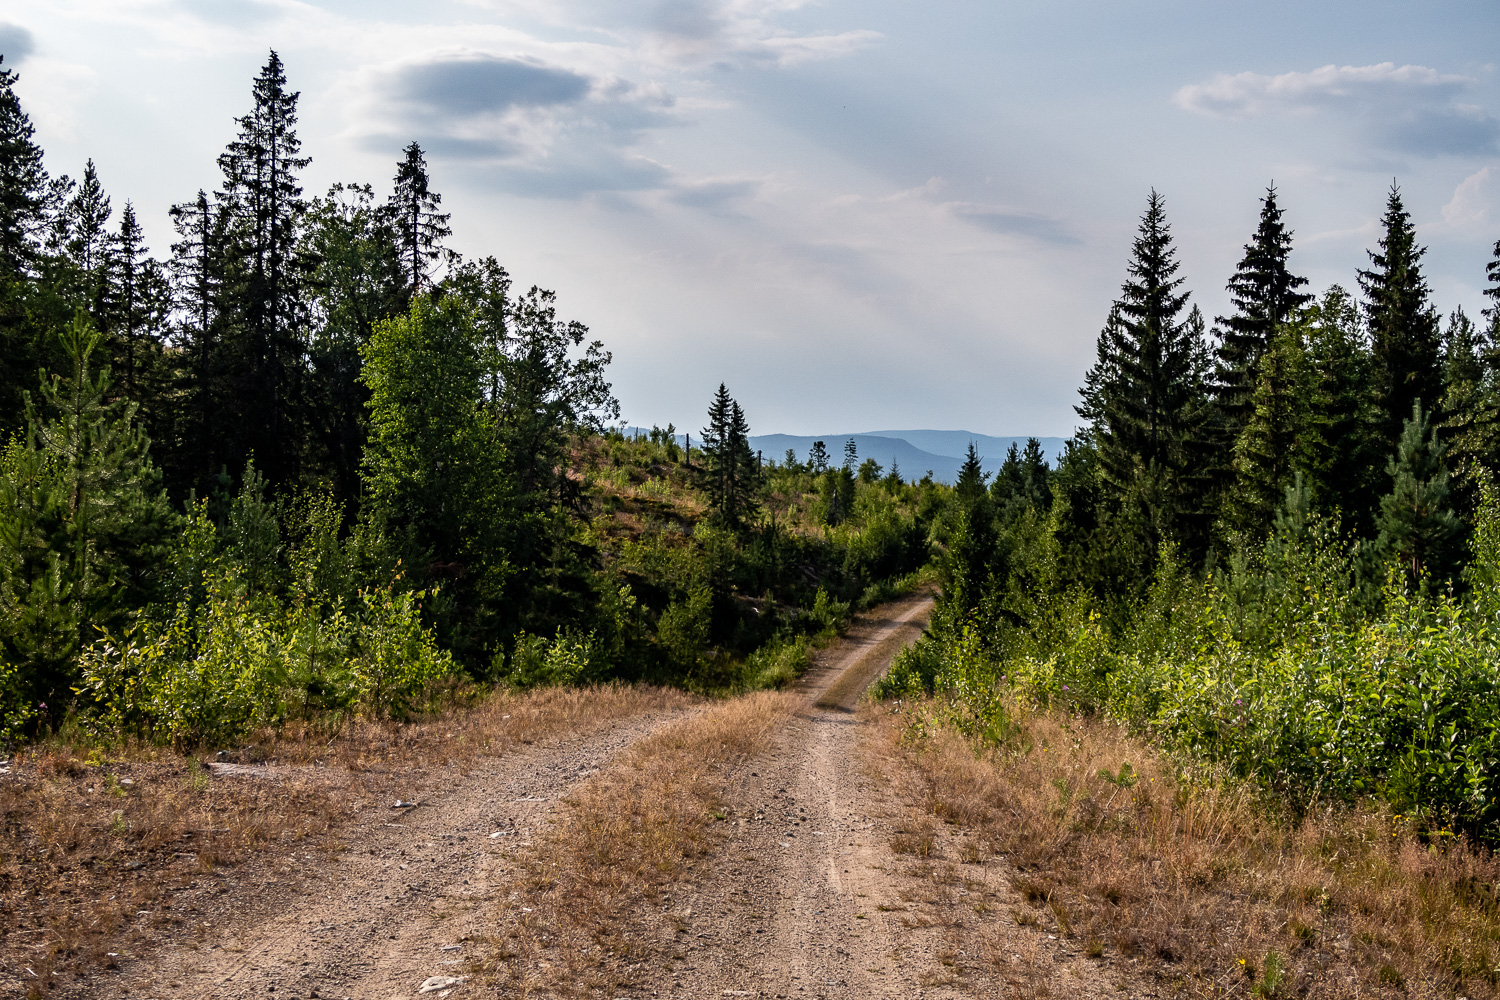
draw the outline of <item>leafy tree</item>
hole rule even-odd
[[[1396,451],[1386,466],[1393,484],[1391,493],[1381,499],[1377,548],[1391,561],[1399,566],[1412,586],[1419,584],[1425,576],[1441,582],[1452,578],[1463,524],[1449,506],[1449,475],[1443,463],[1445,448],[1436,439],[1429,419],[1419,404],[1413,404],[1412,416],[1406,422]]]
[[[1291,321],[1312,297],[1298,290],[1308,283],[1305,278],[1290,273],[1287,264],[1292,245],[1292,233],[1285,226],[1274,186],[1268,187],[1256,231],[1227,286],[1234,310],[1230,316],[1216,319],[1219,340],[1214,390],[1215,401],[1224,421],[1229,441],[1233,443],[1256,410],[1252,399],[1259,379],[1259,362],[1281,326]]]
[[[0,471],[0,659],[22,668],[29,697],[59,705],[67,695],[79,649],[95,637],[97,628],[118,629],[156,596],[175,521],[149,456],[149,440],[134,422],[135,404],[112,399],[108,369],[95,370],[92,360],[103,338],[81,312],[63,332],[63,348],[72,365],[67,378],[43,376],[38,401],[27,395],[27,435],[7,448]]]
[[[619,407],[605,374],[612,357],[598,340],[587,341],[588,328],[580,322],[557,319],[555,293],[534,286],[508,310],[505,333],[490,369],[492,382],[500,391],[488,398],[498,417],[499,438],[505,450],[507,464],[521,493],[535,507],[572,499],[565,464],[567,435],[579,429],[599,434],[606,423],[619,417]],[[481,314],[486,298],[482,294],[473,306]],[[748,452],[748,441],[741,441],[741,448]]]
[[[857,476],[859,483],[872,484],[879,480],[883,473],[883,468],[874,458],[866,458],[859,466]]]
[[[349,504],[358,500],[360,455],[365,442],[367,389],[360,380],[360,351],[379,321],[405,311],[406,291],[398,235],[388,213],[376,204],[371,186],[334,184],[325,197],[314,199],[304,220],[301,252],[312,264],[307,283],[311,330],[308,351],[313,376],[304,400],[318,468],[332,483],[336,497]]]
[[[1416,245],[1414,227],[1394,184],[1389,193],[1378,250],[1367,252],[1373,267],[1358,274],[1363,289],[1374,360],[1374,387],[1383,410],[1386,440],[1394,440],[1402,431],[1403,422],[1418,402],[1429,411],[1440,402],[1442,388],[1438,313],[1429,303],[1429,290],[1419,264],[1427,249]]]
[[[419,144],[413,140],[404,150],[405,155],[398,167],[388,208],[396,229],[405,281],[409,294],[418,294],[429,282],[429,270],[442,254],[441,241],[451,234],[448,214],[440,213],[441,195],[431,189],[424,154]]]

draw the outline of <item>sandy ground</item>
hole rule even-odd
[[[1114,993],[1067,944],[1019,929],[1011,915],[1018,902],[1001,862],[962,863],[964,831],[930,827],[871,738],[874,707],[857,708],[859,696],[924,625],[933,604],[926,596],[895,603],[862,618],[845,639],[825,652],[798,687],[803,705],[770,743],[725,784],[732,825],[706,872],[676,886],[662,902],[675,915],[674,946],[639,970],[620,997],[1092,996]],[[199,926],[146,963],[125,967],[100,995],[213,998],[275,997],[388,998],[509,995],[474,974],[495,908],[513,900],[514,874],[537,833],[559,815],[559,802],[646,734],[684,721],[686,711],[633,719],[586,737],[545,745],[434,778],[415,809],[371,808],[337,859],[290,856],[279,862],[287,882],[266,873],[223,901],[218,927]],[[931,849],[897,854],[892,842],[925,824]]]

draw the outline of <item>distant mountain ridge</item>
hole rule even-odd
[[[930,470],[936,480],[947,483],[955,481],[971,441],[976,445],[986,471],[992,473],[999,469],[1011,444],[1022,450],[1028,437],[1001,437],[960,430],[919,429],[812,435],[767,434],[750,436],[750,448],[762,453],[766,460],[781,461],[787,449],[792,449],[798,461],[806,461],[813,443],[822,440],[833,464],[842,464],[845,441],[853,437],[860,461],[871,457],[888,471],[893,461],[897,464],[903,477],[909,480],[919,478]],[[1049,462],[1055,467],[1066,439],[1059,437],[1038,437]],[[625,433],[648,433],[648,429],[627,427]],[[697,442],[699,431],[689,431]]]

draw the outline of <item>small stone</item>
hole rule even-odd
[[[398,799],[392,806],[393,809],[403,809],[415,807],[419,804],[417,801],[410,801]]]
[[[419,994],[433,993],[459,985],[466,981],[467,977],[435,976],[424,981],[417,990]]]

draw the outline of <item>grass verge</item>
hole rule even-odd
[[[1274,809],[1244,785],[1181,772],[1164,754],[1103,720],[1018,712],[1007,741],[997,748],[969,740],[944,723],[943,706],[930,700],[889,706],[884,732],[890,748],[914,767],[921,811],[966,832],[960,862],[982,863],[1003,855],[1018,899],[1008,918],[1044,941],[1049,934],[1103,966],[1149,976],[1189,994],[1273,997],[1495,997],[1500,976],[1500,862],[1459,839],[1428,844],[1414,835],[1404,818],[1372,807],[1319,809],[1297,823],[1279,822]],[[912,837],[893,848],[916,856],[931,848],[931,838]],[[976,921],[968,955],[982,954],[984,921]]]
[[[685,915],[674,912],[669,887],[693,879],[697,862],[709,856],[727,824],[721,791],[737,765],[765,750],[772,730],[790,714],[799,700],[790,694],[762,692],[728,701],[642,740],[621,763],[581,788],[557,828],[540,842],[526,864],[522,886],[497,917],[493,959],[484,971],[506,990],[525,995],[538,990],[553,995],[616,995],[614,991],[644,985],[635,974],[644,964],[672,952]]]
[[[361,810],[410,791],[431,770],[509,751],[535,741],[589,732],[614,720],[691,703],[692,697],[670,690],[612,685],[594,688],[498,692],[477,703],[410,724],[353,721],[335,733],[319,727],[289,727],[224,756],[241,767],[235,774],[212,774],[201,759],[148,744],[54,739],[19,752],[0,779],[0,995],[75,995],[88,975],[147,952],[165,937],[184,934],[191,917],[174,906],[173,889],[186,882],[220,877],[270,849],[337,852],[341,831]],[[237,894],[254,891],[248,878],[233,891]]]

